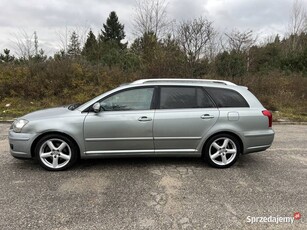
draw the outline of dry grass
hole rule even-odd
[[[76,63],[72,62],[62,63],[51,62],[42,66],[37,65],[26,67],[10,66],[0,69],[0,87],[2,92],[0,92],[0,119],[6,119],[20,116],[32,111],[44,108],[86,101],[91,98],[119,85],[125,83],[141,78],[146,78],[141,73],[129,72],[114,68],[113,69],[97,66],[92,66],[87,63]],[[228,80],[238,84],[247,86],[257,97],[267,109],[274,111],[275,119],[284,119],[294,121],[307,121],[307,77],[297,74],[286,75],[280,72],[272,72],[265,75],[250,75],[239,78],[223,78],[223,80]],[[216,79],[222,79],[218,76],[205,76],[205,78]],[[5,106],[10,103],[10,106]]]

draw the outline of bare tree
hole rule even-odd
[[[11,41],[14,45],[14,49],[16,50],[16,55],[24,60],[46,60],[47,56],[46,57],[45,52],[41,47],[40,49],[39,42],[37,33],[35,30],[33,33],[29,34],[24,30],[20,30],[19,32],[14,34],[15,39]]]
[[[200,17],[200,18],[192,20],[184,21],[179,25],[178,32],[178,39],[184,51],[187,55],[189,59],[190,63],[192,63],[198,60],[205,55],[210,53],[210,47],[212,40],[216,33],[213,27],[213,22],[209,21],[205,18]]]
[[[287,41],[288,47],[287,45],[285,51],[286,53],[294,51],[302,50],[301,38],[300,36],[303,32],[307,32],[307,12],[305,8],[302,0],[293,0],[293,3],[292,8],[290,13],[290,17],[288,27],[288,34],[287,34],[289,38]]]
[[[148,33],[154,33],[158,38],[166,33],[169,26],[170,26],[171,22],[167,17],[167,13],[166,9],[168,4],[167,4],[166,0],[136,0],[136,5],[134,21],[134,34],[139,37],[143,36],[143,34]]]
[[[250,47],[254,45],[257,39],[257,37],[255,38],[252,30],[244,31],[242,32],[238,30],[234,30],[230,33],[225,33],[225,37],[226,35],[228,49],[233,50],[234,50],[237,52],[241,52],[245,53],[249,51]]]
[[[27,60],[31,59],[35,54],[35,37],[37,38],[36,32],[29,34],[24,30],[20,30],[20,31],[15,34],[14,33],[15,40],[13,40],[17,56]]]
[[[206,51],[205,55],[208,59],[209,61],[213,61],[218,53],[221,52],[221,47],[219,43],[219,33],[216,31],[215,30],[211,37],[209,41],[208,45],[206,45]]]
[[[306,25],[307,27],[307,13],[305,7],[304,9],[303,1],[301,0],[294,0],[290,16],[289,29],[290,34],[293,35],[299,35],[303,32],[307,30]]]
[[[249,71],[250,63],[250,54],[249,52],[251,47],[255,44],[257,40],[257,36],[255,37],[252,30],[243,31],[243,32],[240,31],[235,29],[230,33],[225,33],[228,51],[235,51],[236,53],[240,53],[244,55],[246,59],[246,71]]]
[[[60,50],[64,52],[65,53],[67,52],[69,40],[69,32],[67,26],[66,26],[64,30],[58,31],[56,32],[58,36],[59,40],[59,44]]]
[[[16,51],[17,58],[18,57],[24,60],[36,60],[43,61],[47,59],[47,57],[45,54],[45,52],[39,45],[37,32],[35,30],[33,34],[29,34],[24,30],[20,30],[19,32],[14,34],[14,36],[15,40],[12,40],[13,45],[14,43],[14,48]]]

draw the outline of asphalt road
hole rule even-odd
[[[8,124],[0,124],[0,229],[87,229],[196,229],[307,229],[307,126],[292,125],[286,126],[275,126],[276,138],[272,148],[264,152],[242,156],[237,164],[228,169],[220,170],[212,168],[197,159],[189,158],[179,159],[173,158],[109,159],[81,161],[74,169],[63,172],[49,172],[41,169],[39,165],[33,161],[21,161],[9,156],[7,134]],[[284,223],[248,223],[248,217],[292,217],[295,212],[301,212],[301,220],[294,220],[294,224]]]

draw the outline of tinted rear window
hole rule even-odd
[[[218,107],[249,107],[248,103],[247,102],[243,97],[242,95],[237,92],[233,90],[221,88],[206,88],[206,90],[210,95],[213,99]]]
[[[198,87],[161,87],[160,104],[160,109],[173,109],[196,108],[210,108],[215,107],[214,103],[212,101],[205,91],[202,88]]]

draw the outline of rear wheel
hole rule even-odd
[[[218,168],[225,168],[229,167],[235,163],[239,157],[241,151],[239,142],[237,138],[231,135],[227,134],[218,134],[218,135],[211,137],[208,141],[205,147],[204,157],[207,162],[212,166]]]
[[[77,147],[73,141],[69,138],[63,135],[57,134],[52,134],[44,137],[38,142],[35,148],[35,154],[36,158],[42,167],[48,170],[53,171],[59,171],[64,170],[72,166],[76,162],[78,155],[78,151]]]

